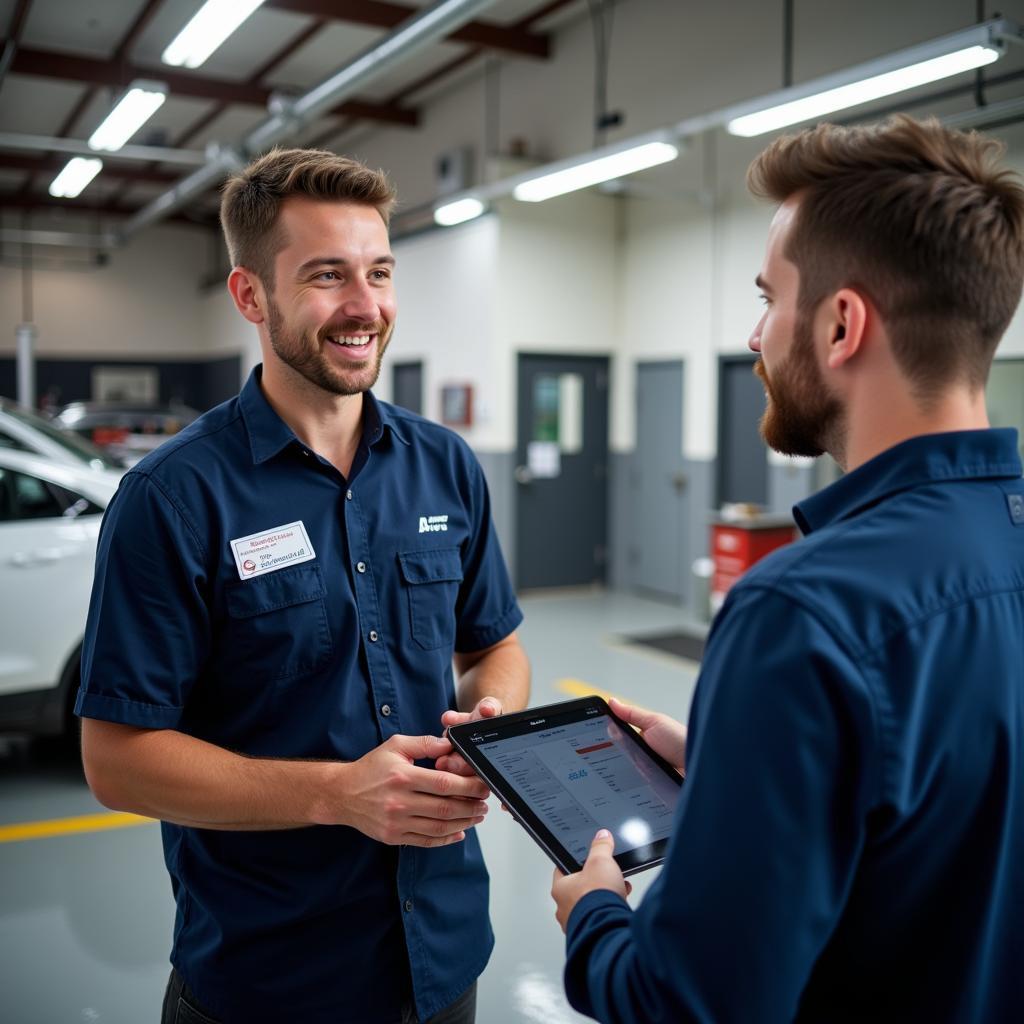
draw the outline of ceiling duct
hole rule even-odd
[[[159,221],[180,209],[197,196],[218,185],[226,175],[246,165],[250,159],[281,142],[287,141],[322,114],[361,89],[374,78],[392,69],[413,54],[448,35],[472,19],[483,8],[495,0],[439,0],[394,29],[366,51],[351,60],[326,80],[295,99],[274,98],[269,117],[232,147],[218,147],[210,151],[208,162],[141,209],[121,226],[115,235],[122,243],[140,230]]]

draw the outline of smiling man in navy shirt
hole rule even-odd
[[[568,943],[567,992],[575,1007],[605,1022],[987,1022],[1024,1020],[1024,489],[1016,430],[989,428],[983,394],[994,351],[1019,302],[1024,274],[1024,194],[1019,177],[997,166],[994,141],[898,117],[880,126],[845,129],[827,125],[774,142],[755,162],[749,175],[754,192],[779,202],[758,281],[767,307],[750,340],[769,399],[761,431],[773,449],[807,457],[830,451],[848,474],[794,510],[805,538],[758,563],[731,591],[712,628],[690,715],[688,736],[664,716],[619,707],[664,755],[687,768],[668,861],[634,914],[607,835],[596,837],[583,873],[554,879],[553,894]]]
[[[466,444],[448,430],[376,400],[371,392],[395,322],[394,265],[386,226],[394,195],[384,176],[329,152],[288,150],[268,153],[227,184],[221,216],[234,267],[227,284],[238,311],[258,329],[263,360],[238,397],[205,415],[127,474],[104,519],[83,657],[82,750],[89,784],[105,805],[160,818],[177,911],[163,1022],[302,1022],[306,1024],[464,1024],[475,1019],[475,983],[494,945],[487,912],[488,880],[473,827],[483,819],[487,791],[439,736],[442,726],[520,708],[528,697],[528,666],[514,632],[522,619],[493,529],[485,478]]]

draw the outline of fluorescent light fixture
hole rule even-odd
[[[832,113],[915,88],[990,64],[1003,55],[1006,40],[1021,41],[1021,31],[1015,24],[1003,19],[996,19],[775,93],[724,111],[727,131],[733,135],[751,137],[791,125],[818,119]]]
[[[49,186],[49,195],[59,198],[76,198],[102,169],[103,164],[102,160],[95,158],[76,157],[70,160]]]
[[[726,126],[730,134],[745,137],[755,136],[790,125],[818,118],[824,115],[917,87],[992,63],[1000,57],[999,51],[985,47],[975,46],[958,52],[822,92],[732,120]]]
[[[166,88],[161,82],[136,81],[88,139],[88,145],[94,150],[117,151],[130,139],[164,102],[166,98]]]
[[[443,226],[451,226],[468,221],[480,216],[485,211],[485,205],[480,199],[473,197],[467,197],[440,206],[434,210],[434,219],[437,224]]]
[[[208,0],[165,49],[161,58],[165,64],[194,68],[199,66],[262,4],[264,0]]]
[[[513,188],[513,195],[519,201],[538,202],[664,163],[677,158],[679,150],[675,145],[664,141],[652,141],[600,155],[601,151],[597,151],[584,160],[566,161],[556,170],[522,182]]]

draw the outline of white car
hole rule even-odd
[[[0,448],[0,732],[21,732],[39,735],[76,734],[73,705],[78,687],[81,647],[91,590],[98,533],[102,514],[120,482],[121,473],[68,465],[29,453]]]
[[[87,440],[56,425],[49,420],[5,398],[0,397],[0,451],[7,449],[36,453],[73,466],[105,471],[124,471],[121,462]]]

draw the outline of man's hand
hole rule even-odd
[[[497,697],[487,696],[480,700],[471,712],[447,711],[442,714],[441,723],[445,727],[496,717],[503,713],[502,703]],[[474,771],[458,753],[452,752],[437,759],[436,766],[438,770],[449,772],[466,777],[475,777]]]
[[[625,879],[618,865],[613,858],[614,838],[608,830],[600,829],[594,838],[586,861],[581,872],[566,875],[556,868],[553,877],[551,894],[556,904],[556,918],[564,933],[569,916],[579,900],[590,891],[605,889],[610,890],[625,898],[633,889]]]
[[[395,735],[356,761],[339,766],[340,788],[336,821],[356,828],[368,836],[386,844],[434,847],[459,842],[465,838],[465,830],[480,823],[487,811],[488,787],[475,778],[463,778],[448,772],[419,767],[413,763],[417,760],[443,758],[451,753],[450,741],[438,737]],[[331,794],[324,794],[328,803],[334,803]]]
[[[685,774],[685,752],[687,731],[686,726],[667,715],[626,704],[613,697],[609,701],[612,710],[620,718],[639,729],[644,739],[652,749],[681,774]]]

